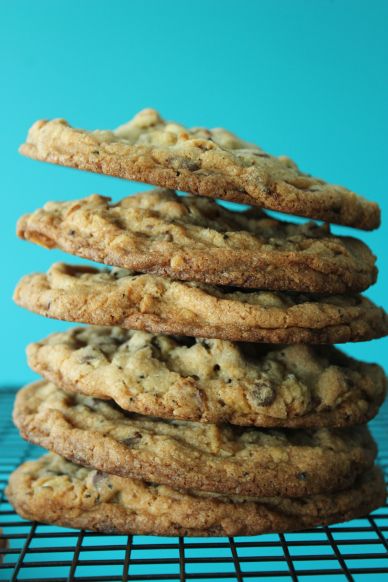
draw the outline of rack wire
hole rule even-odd
[[[313,529],[300,533],[262,535],[253,537],[215,538],[186,538],[107,535],[43,525],[21,519],[7,502],[4,491],[9,475],[21,462],[41,456],[42,450],[22,440],[10,420],[15,389],[3,389],[0,393],[0,529],[0,580],[24,582],[30,580],[50,582],[93,582],[188,581],[249,582],[262,580],[283,581],[323,581],[330,577],[330,581],[383,582],[388,580],[388,506],[382,507],[368,517],[333,526]],[[379,461],[388,475],[388,408],[386,405],[370,426],[380,446]]]

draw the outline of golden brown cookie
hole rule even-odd
[[[349,489],[338,493],[298,498],[276,497],[259,498],[227,497],[214,494],[202,494],[196,491],[183,491],[132,479],[113,476],[78,466],[54,455],[49,455],[37,460],[25,463],[12,474],[6,492],[9,500],[19,514],[26,519],[70,527],[109,533],[196,536],[232,536],[298,530],[347,520],[364,516],[384,503],[386,494],[382,473],[377,467],[365,474]]]
[[[171,421],[125,413],[113,403],[76,394],[67,394],[53,384],[43,381],[30,385],[18,392],[15,403],[14,420],[23,437],[76,463],[120,476],[138,478],[186,489],[191,488],[213,492],[263,496],[274,495],[299,496],[345,489],[353,483],[355,478],[373,465],[377,448],[366,426],[339,429],[297,430],[264,430],[182,421]]]
[[[306,428],[355,425],[367,422],[376,414],[386,394],[386,381],[384,371],[377,365],[358,362],[331,346],[247,344],[214,339],[200,339],[157,335],[115,327],[72,328],[66,332],[54,334],[43,340],[29,345],[27,350],[29,365],[38,373],[67,391],[115,401],[121,408],[131,412],[167,418],[218,423],[222,422],[263,427],[283,427]]]
[[[29,157],[49,162],[157,185],[211,197],[235,201],[368,230],[376,228],[380,225],[380,211],[377,204],[366,200],[345,188],[331,184],[301,172],[289,158],[271,156],[256,146],[246,142],[224,129],[209,130],[200,128],[188,129],[176,123],[165,122],[155,110],[147,109],[142,111],[126,124],[113,131],[87,131],[73,128],[63,119],[36,122],[30,129],[26,143],[21,146],[20,152]]]
[[[247,291],[176,281],[154,275],[135,275],[125,270],[99,270],[88,267],[72,266],[57,263],[52,266],[46,275],[41,273],[26,276],[19,282],[14,295],[16,303],[39,314],[57,319],[109,326],[117,325],[124,328],[144,330],[154,333],[174,334],[243,341],[278,343],[339,343],[351,341],[362,341],[387,335],[388,319],[384,311],[363,296],[314,296],[258,291]]]
[[[364,290],[376,280],[375,258],[366,245],[354,238],[332,236],[326,226],[321,227],[313,223],[294,224],[272,219],[256,208],[241,213],[229,211],[212,200],[195,197],[182,197],[169,190],[154,190],[125,198],[117,204],[110,204],[110,199],[97,195],[70,202],[50,202],[40,209],[19,219],[17,231],[20,237],[48,248],[57,248],[88,259],[132,270],[170,276],[175,279],[253,288],[325,293],[344,293]]]

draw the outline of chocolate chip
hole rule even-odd
[[[132,446],[136,444],[141,440],[142,436],[142,434],[141,433],[137,431],[131,436],[121,441],[121,442],[127,446]]]
[[[268,406],[274,402],[276,395],[275,391],[271,385],[271,381],[266,378],[262,378],[255,381],[254,388],[251,392],[251,396],[254,401],[256,405],[263,406]]]
[[[181,167],[190,171],[195,171],[201,168],[200,163],[189,160],[181,160]]]
[[[82,357],[80,360],[81,363],[85,363],[87,364],[92,361],[98,358],[97,357],[95,354],[87,354],[83,356]]]
[[[345,383],[348,388],[354,388],[355,384],[354,380],[351,378],[347,376],[345,376]]]
[[[228,234],[223,234],[223,238],[224,240],[228,240],[229,238]]]
[[[215,371],[219,371],[220,370],[220,366],[219,364],[215,364],[213,367],[214,372]]]
[[[98,155],[99,154],[99,150],[94,150],[90,153]]]

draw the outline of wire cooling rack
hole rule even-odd
[[[19,436],[11,421],[12,404],[15,391],[8,389],[0,392],[0,529],[0,580],[23,582],[29,580],[57,582],[174,581],[234,581],[243,582],[265,580],[316,581],[330,578],[330,582],[353,580],[359,582],[388,581],[388,506],[381,508],[368,517],[339,525],[309,530],[302,533],[275,534],[252,537],[218,538],[174,538],[147,536],[115,536],[48,526],[26,521],[17,516],[5,498],[4,491],[9,473],[26,460],[40,456],[42,450],[23,441]],[[380,463],[388,473],[388,406],[370,426],[380,446]]]

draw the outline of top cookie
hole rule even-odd
[[[313,224],[294,224],[272,219],[256,208],[241,213],[229,211],[211,200],[178,196],[172,191],[158,189],[125,198],[117,204],[110,204],[110,198],[95,195],[71,202],[49,202],[42,208],[19,219],[17,231],[20,237],[50,248],[57,247],[76,255],[110,265],[169,276],[175,279],[252,288],[324,293],[344,293],[364,290],[376,280],[375,257],[362,242],[350,237],[333,237],[326,228]]]
[[[376,228],[380,225],[380,211],[377,204],[366,200],[345,188],[330,184],[301,172],[289,158],[271,156],[255,145],[246,142],[224,129],[186,128],[176,123],[164,121],[154,109],[144,109],[131,120],[114,131],[104,130],[89,131],[72,128],[65,120],[38,121],[30,129],[26,143],[21,146],[20,152],[29,157],[63,165],[190,192],[195,194],[261,206],[271,209],[369,230]]]

